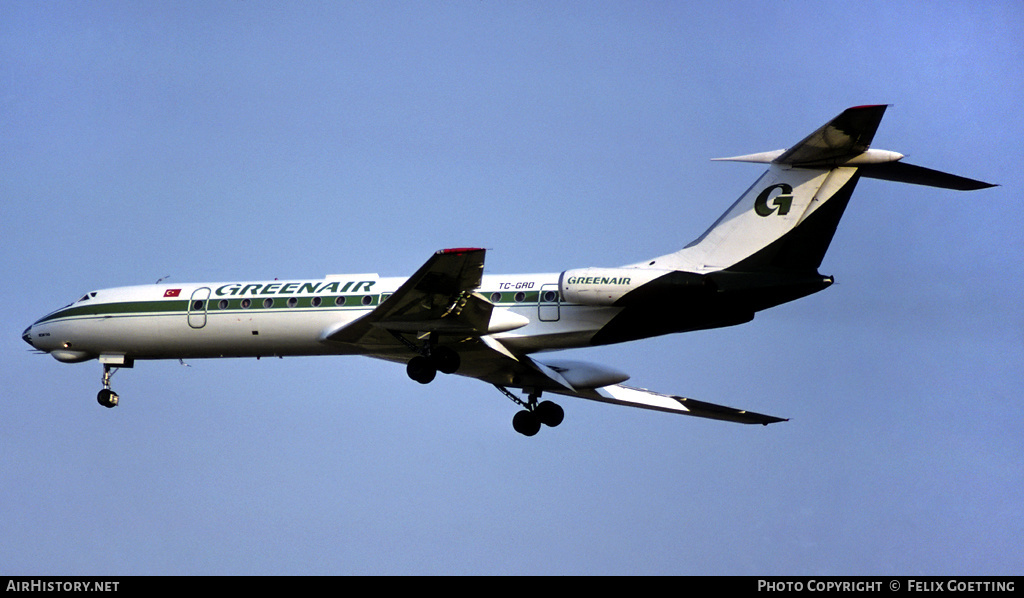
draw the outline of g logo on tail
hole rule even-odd
[[[786,215],[790,210],[793,199],[792,193],[793,189],[790,184],[780,183],[765,188],[758,196],[755,201],[754,206],[755,211],[759,216],[764,217],[769,216],[777,211],[778,215]],[[774,189],[778,189],[782,192],[775,196],[772,202],[773,206],[768,206],[769,196]]]

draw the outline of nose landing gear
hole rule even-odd
[[[109,364],[103,364],[104,369],[103,378],[103,389],[98,393],[97,398],[98,403],[103,406],[108,408],[112,408],[118,405],[119,401],[119,396],[111,390],[110,380],[114,372],[116,372],[117,368],[112,369]]]

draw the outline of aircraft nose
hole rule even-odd
[[[31,332],[32,330],[32,326],[28,326],[23,333],[22,338],[25,342],[29,344],[35,348],[35,346],[32,341],[32,336]]]

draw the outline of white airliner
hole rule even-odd
[[[513,418],[513,429],[528,436],[561,423],[564,412],[555,402],[539,400],[543,392],[741,423],[771,424],[785,419],[622,385],[629,376],[615,369],[577,361],[534,358],[540,352],[630,341],[658,335],[736,325],[750,321],[756,312],[821,291],[834,280],[817,272],[857,181],[865,177],[962,190],[983,189],[993,185],[900,162],[902,154],[869,148],[887,106],[850,107],[790,149],[722,159],[768,164],[768,170],[701,236],[678,251],[625,266],[575,269],[549,274],[484,275],[484,249],[463,248],[439,250],[409,278],[383,278],[375,274],[337,275],[315,280],[157,284],[97,290],[33,323],[22,338],[36,349],[69,364],[98,358],[104,369],[98,403],[113,408],[119,399],[109,386],[112,373],[139,360],[320,355],[363,355],[406,364],[409,377],[425,385],[439,372],[473,377],[491,384],[522,408]],[[508,389],[522,390],[522,399]]]

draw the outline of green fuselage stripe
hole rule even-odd
[[[252,296],[202,300],[190,300],[186,299],[100,303],[69,306],[44,317],[37,324],[56,320],[73,318],[139,315],[206,313],[213,314],[220,312],[302,309],[358,308],[372,308],[380,304],[382,295],[358,295],[270,297]],[[497,305],[522,305],[537,304],[541,298],[540,291],[480,293]],[[556,292],[551,300],[542,302],[548,304],[558,303],[558,296]],[[318,298],[320,305],[313,305]],[[385,300],[390,293],[384,293]],[[243,306],[243,302],[248,302],[248,306]]]

